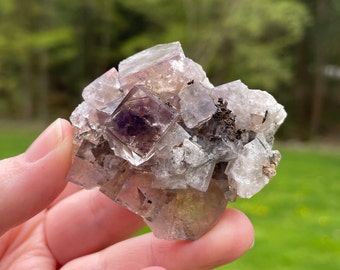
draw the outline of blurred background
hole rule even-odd
[[[277,176],[268,187],[249,201],[241,200],[230,206],[242,209],[253,221],[256,231],[256,246],[237,262],[218,269],[309,269],[324,267],[331,269],[340,269],[340,187],[338,182],[340,178],[340,110],[340,1],[336,0],[152,0],[137,1],[126,0],[0,0],[0,158],[11,156],[24,150],[47,124],[58,116],[68,118],[73,109],[81,100],[82,89],[93,80],[111,67],[117,67],[121,60],[141,50],[160,43],[180,41],[186,55],[202,65],[213,84],[218,85],[239,78],[251,88],[267,90],[285,107],[289,116],[279,131],[277,147],[284,155]]]

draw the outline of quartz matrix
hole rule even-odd
[[[72,112],[71,119],[74,129],[74,161],[67,179],[88,189],[97,188],[113,200],[142,217],[157,237],[165,239],[197,239],[209,230],[217,221],[223,212],[228,201],[234,201],[236,197],[249,198],[262,189],[276,173],[276,168],[280,159],[280,153],[276,150],[272,150],[274,135],[286,116],[285,110],[269,93],[259,90],[251,90],[239,80],[217,86],[211,84],[201,66],[185,56],[179,42],[158,45],[138,53],[122,61],[117,70],[112,68],[87,86],[83,91],[84,101]]]

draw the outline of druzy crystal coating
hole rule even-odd
[[[179,42],[158,45],[138,53],[122,61],[118,69],[112,68],[83,89],[83,101],[70,116],[74,129],[74,160],[67,179],[87,189],[97,188],[117,203],[142,216],[158,238],[177,240],[182,239],[196,239],[202,236],[218,221],[228,201],[234,201],[237,197],[250,198],[264,187],[276,173],[276,169],[281,157],[277,150],[272,150],[275,133],[286,117],[285,109],[268,93],[260,90],[251,90],[239,80],[224,84],[216,87],[211,84],[201,66],[185,56]]]

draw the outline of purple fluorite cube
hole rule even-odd
[[[176,113],[174,112],[158,98],[149,93],[149,92],[144,86],[135,86],[124,99],[111,116],[107,125],[107,129],[115,138],[119,140],[127,147],[141,157],[146,157],[150,155],[155,146],[165,133],[170,126],[176,121]]]

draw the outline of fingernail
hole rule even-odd
[[[249,249],[252,249],[254,247],[255,243],[255,239],[254,239]]]
[[[26,151],[24,155],[26,161],[32,163],[37,161],[41,159],[53,150],[62,142],[64,138],[63,133],[63,123],[61,119],[57,119],[57,120],[53,122],[50,126],[45,129]]]

